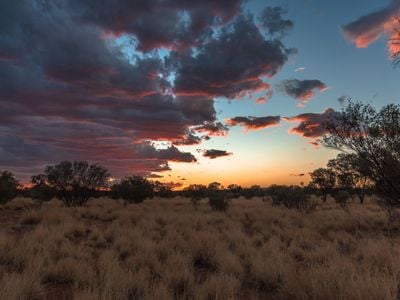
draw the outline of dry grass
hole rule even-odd
[[[107,199],[93,200],[85,208],[63,208],[56,200],[36,208],[29,200],[18,200],[0,208],[0,299],[328,299],[398,299],[398,286],[400,278],[400,245],[399,224],[389,223],[384,213],[374,204],[351,204],[348,213],[333,204],[326,204],[310,214],[305,215],[256,200],[234,200],[232,208],[225,214],[211,211],[204,202],[196,212],[187,199],[149,200],[139,205],[123,205]]]

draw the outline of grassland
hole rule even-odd
[[[370,202],[362,206],[353,202],[346,212],[333,203],[324,204],[308,214],[273,206],[260,200],[234,200],[228,213],[213,212],[205,202],[195,211],[187,199],[153,199],[138,205],[125,205],[108,199],[92,200],[86,207],[72,208],[63,207],[55,200],[37,207],[28,199],[16,199],[0,208],[0,299],[398,299],[400,276],[400,224],[388,220],[384,212],[376,205]]]

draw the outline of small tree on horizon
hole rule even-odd
[[[328,194],[332,193],[336,183],[336,176],[334,172],[330,169],[324,168],[319,168],[310,173],[311,179],[309,186],[312,188],[316,188],[321,194],[324,203],[327,199]]]
[[[90,198],[95,196],[98,191],[107,187],[107,181],[110,176],[107,170],[103,167],[97,164],[90,164],[85,161],[76,161],[72,162],[68,161],[64,161],[56,165],[46,167],[44,173],[34,177],[33,179],[38,181],[42,185],[46,184],[54,190],[55,196],[67,206],[83,206]]]

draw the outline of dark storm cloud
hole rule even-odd
[[[174,90],[178,95],[217,96],[223,96],[229,98],[236,98],[257,91],[268,90],[270,86],[262,80],[262,77],[271,77],[277,73],[287,60],[290,50],[286,49],[279,40],[266,40],[255,24],[252,16],[239,16],[231,26],[222,29],[218,35],[211,37],[202,45],[196,49],[196,53],[172,53],[169,59],[170,65],[176,68],[176,77]]]
[[[306,80],[290,79],[288,80],[284,80],[279,86],[280,89],[289,96],[302,101],[307,101],[311,100],[314,96],[316,91],[325,91],[328,87],[324,83],[319,80]]]
[[[116,35],[124,33],[132,34],[138,39],[139,45],[139,49],[145,51],[161,47],[177,49],[186,48],[198,43],[202,36],[207,33],[212,25],[221,25],[227,22],[239,13],[242,0],[214,0],[198,1],[176,0],[121,0],[113,1],[103,0],[99,1],[83,0],[74,0],[70,2],[73,9],[78,18],[83,22],[87,22],[95,24]]]
[[[320,137],[326,133],[327,133],[326,125],[329,120],[337,113],[331,108],[330,108],[319,114],[317,113],[307,113],[284,119],[290,122],[300,122],[297,126],[289,130],[291,133],[300,135],[307,138],[316,138]]]
[[[278,39],[267,40],[254,23],[253,19],[241,10],[242,0],[218,0],[196,1],[176,0],[56,1],[22,0],[20,1],[0,1],[0,167],[7,167],[25,176],[31,171],[41,170],[45,165],[68,159],[86,160],[98,162],[108,167],[114,176],[123,176],[131,173],[148,174],[153,171],[169,171],[168,161],[192,163],[197,160],[192,154],[181,151],[174,146],[159,150],[147,141],[151,140],[166,140],[177,145],[193,145],[213,135],[226,135],[228,128],[216,120],[214,96],[239,97],[247,93],[269,88],[263,77],[273,76],[287,60],[289,52]],[[138,48],[133,44],[122,50],[115,39],[122,34],[130,34],[129,39],[138,41]],[[154,51],[143,53],[135,50],[151,50],[162,46],[174,51],[164,60]],[[196,132],[207,134],[197,137]]]
[[[204,150],[203,155],[203,156],[211,159],[215,159],[220,157],[231,156],[233,153],[228,152],[224,150],[208,149],[210,150]]]
[[[242,126],[247,130],[257,130],[270,127],[277,126],[280,124],[281,117],[279,116],[267,116],[265,117],[236,117],[226,120],[227,124],[231,126]]]

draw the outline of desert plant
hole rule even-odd
[[[347,208],[348,202],[348,201],[351,196],[349,192],[345,190],[338,190],[333,196],[337,204],[338,203],[343,209]]]
[[[327,199],[328,194],[332,192],[333,188],[335,187],[336,179],[336,174],[330,169],[323,168],[319,168],[310,173],[311,179],[310,184],[309,182],[310,187],[315,188],[317,189],[318,193],[320,193],[322,197],[322,198],[325,202]]]
[[[1,172],[0,173],[0,204],[3,204],[17,196],[18,182],[10,171],[3,171]]]
[[[309,212],[315,209],[317,204],[310,196],[306,193],[304,188],[297,186],[285,186],[273,185],[268,189],[268,193],[272,200],[273,205],[281,205],[287,208],[292,209],[296,209],[303,212]]]
[[[124,177],[119,183],[112,186],[111,191],[112,197],[116,199],[123,199],[127,203],[139,203],[143,202],[147,198],[153,197],[154,191],[154,187],[152,183],[144,177],[136,176]]]
[[[228,210],[229,208],[230,203],[230,199],[228,199],[224,193],[220,192],[215,192],[213,193],[209,193],[208,197],[209,199],[209,204],[212,209],[216,211],[224,212]]]
[[[47,185],[53,189],[56,197],[62,201],[65,206],[80,206],[86,203],[90,197],[96,196],[99,189],[106,188],[109,174],[105,168],[96,164],[90,164],[84,161],[77,161],[73,162],[65,161],[57,165],[51,166],[47,166],[44,173],[34,177],[36,178],[41,185]]]
[[[42,174],[37,175],[33,176],[32,175],[31,182],[33,185],[29,190],[29,196],[35,200],[37,200],[41,202],[45,201],[49,201],[56,196],[56,193],[54,188],[48,184],[47,183],[46,179],[47,179],[46,175]]]

